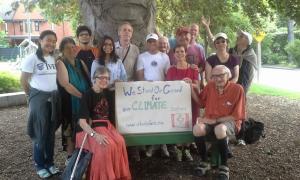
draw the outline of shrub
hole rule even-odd
[[[287,45],[285,48],[285,49],[288,53],[292,55],[294,61],[298,68],[299,66],[300,68],[300,39],[297,39]]]
[[[21,88],[20,84],[19,79],[12,74],[8,72],[0,72],[0,93],[5,93],[16,92],[21,90]]]

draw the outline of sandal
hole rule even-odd
[[[42,179],[45,179],[51,176],[51,175],[46,169],[42,169],[37,171],[37,175]]]
[[[211,169],[210,164],[206,162],[200,162],[199,166],[195,168],[195,175],[200,177],[206,175],[207,171]]]
[[[220,167],[219,165],[219,169],[218,178],[216,179],[221,180],[229,180],[229,168],[227,166],[221,165]]]
[[[60,172],[58,168],[53,165],[53,167],[52,165],[49,169],[48,167],[48,170],[52,175],[58,174]]]

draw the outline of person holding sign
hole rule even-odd
[[[229,169],[227,163],[229,149],[228,146],[228,138],[234,135],[240,131],[242,122],[245,118],[245,97],[243,87],[240,85],[229,81],[231,74],[230,70],[224,65],[217,65],[212,69],[211,76],[212,79],[199,94],[193,89],[192,92],[192,98],[203,108],[205,108],[205,112],[204,117],[199,117],[196,124],[193,128],[193,132],[198,149],[201,157],[201,161],[199,165],[196,169],[196,173],[199,177],[205,175],[210,168],[207,155],[206,142],[206,137],[216,137],[217,145],[221,159],[221,164],[219,167],[218,179],[229,179]]]
[[[80,147],[86,133],[89,135],[87,141],[84,146],[84,149],[86,149],[93,153],[91,161],[87,173],[87,179],[108,180],[117,179],[130,180],[131,178],[125,142],[123,137],[119,133],[112,124],[109,118],[110,109],[112,108],[111,103],[107,97],[108,90],[107,89],[110,77],[108,68],[102,66],[95,70],[93,77],[93,87],[84,93],[81,99],[81,106],[79,116],[79,124],[83,131],[76,134],[76,146]]]
[[[170,81],[179,80],[183,80],[188,83],[192,83],[193,87],[193,90],[194,88],[196,92],[199,92],[199,77],[198,75],[199,73],[197,68],[193,68],[187,61],[186,56],[186,50],[184,46],[182,45],[176,45],[174,49],[174,56],[176,59],[176,63],[174,66],[170,67],[167,73],[167,77],[166,80]],[[177,148],[183,148],[179,146],[178,145],[175,149],[176,153],[176,157],[177,161],[182,161],[182,154],[183,154],[184,154],[187,160],[192,161],[193,161],[193,159],[187,146],[185,146],[183,152]],[[196,119],[199,115],[199,109],[197,104],[193,101],[192,102],[192,119],[193,125],[195,124],[196,120]]]

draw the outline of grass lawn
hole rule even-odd
[[[286,97],[290,99],[300,99],[300,92],[296,92],[282,89],[272,87],[264,85],[258,84],[252,84],[251,88],[250,89],[249,93],[265,95],[276,96]]]

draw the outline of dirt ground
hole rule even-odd
[[[231,179],[243,179],[256,180],[260,179],[269,180],[285,179],[292,180],[300,179],[300,101],[292,100],[276,97],[250,95],[248,98],[248,116],[265,123],[266,137],[256,144],[241,147],[233,146],[232,150],[234,157],[229,160],[230,173]],[[0,109],[0,180],[30,180],[39,179],[35,173],[32,158],[32,145],[30,140],[26,134],[26,107],[12,107],[14,108]],[[177,162],[173,160],[156,157],[150,158],[143,158],[141,162],[130,162],[133,179],[160,179],[167,180],[182,179],[186,180],[195,179],[214,179],[215,175],[214,171],[210,172],[209,176],[201,178],[193,176],[193,169],[196,164],[199,157],[194,154],[195,162]],[[64,166],[64,162],[66,154],[62,151],[60,133],[57,132],[55,155],[55,163],[63,170]],[[58,179],[58,177],[53,177],[49,179]]]

